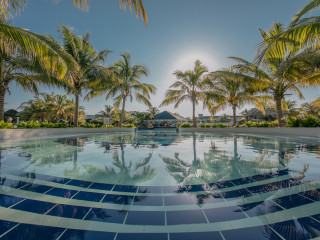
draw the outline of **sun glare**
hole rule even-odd
[[[218,64],[216,60],[213,56],[208,53],[204,51],[189,51],[179,56],[175,62],[173,63],[172,68],[173,71],[177,70],[181,70],[184,71],[193,69],[195,61],[199,60],[210,70],[208,71],[212,71],[218,68]]]

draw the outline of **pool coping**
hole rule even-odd
[[[261,134],[266,135],[287,136],[312,137],[319,138],[320,138],[320,128],[179,128],[179,132],[182,133],[192,133],[196,132],[203,133],[223,133],[244,134]]]
[[[133,133],[135,132],[135,128],[41,128],[39,129],[0,129],[0,140],[13,139],[29,138],[33,138],[51,136],[67,135],[90,134],[102,134],[119,132],[128,133]]]

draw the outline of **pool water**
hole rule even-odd
[[[121,133],[68,136],[21,140],[17,139],[0,141],[0,239],[59,239],[148,240],[208,240],[219,239],[223,240],[236,239],[312,239],[320,236],[320,139],[296,137],[197,133],[179,133],[175,130],[148,130],[135,133]]]

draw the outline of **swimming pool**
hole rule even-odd
[[[140,131],[136,133],[121,133],[51,137],[36,139],[1,141],[0,154],[0,239],[72,239],[151,240],[226,239],[312,239],[320,236],[320,141],[316,138],[282,137],[256,135],[197,133],[179,133],[174,130]]]

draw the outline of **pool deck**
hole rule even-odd
[[[265,135],[284,136],[289,136],[310,137],[315,137],[320,138],[320,128],[179,128],[179,132],[182,133],[194,132],[207,133],[225,133],[246,134],[261,134]]]
[[[99,134],[103,134],[119,132],[126,133],[133,133],[137,130],[134,128],[46,128],[40,129],[0,129],[0,140],[10,139],[14,139],[33,138],[51,136],[68,135]],[[320,138],[320,128],[179,128],[179,132],[182,133],[198,132],[201,133],[223,133],[246,134],[260,134],[264,135],[285,136],[313,137]]]
[[[0,140],[11,139],[31,138],[51,136],[67,135],[90,134],[103,134],[119,132],[133,133],[135,132],[135,128],[43,128],[39,129],[1,129],[0,132]]]

